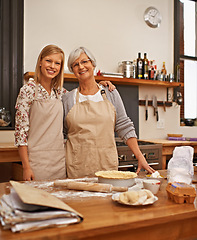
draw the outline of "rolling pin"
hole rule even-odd
[[[89,182],[76,182],[72,181],[64,182],[60,182],[56,181],[55,183],[54,181],[54,186],[58,186],[57,187],[61,186],[62,187],[66,187],[68,189],[73,190],[90,191],[99,192],[103,192],[105,193],[115,191],[119,192],[123,192],[128,190],[128,187],[116,187],[110,184],[93,183]]]

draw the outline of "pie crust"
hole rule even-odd
[[[109,171],[99,171],[94,174],[98,177],[100,177],[110,179],[129,179],[137,177],[137,174],[133,172],[127,171],[122,171],[113,170]]]

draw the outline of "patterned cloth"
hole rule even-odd
[[[34,101],[35,95],[35,88],[36,84],[34,80],[29,80],[20,90],[19,95],[18,95],[15,107],[16,108],[15,123],[15,145],[18,146],[23,145],[28,145],[28,141],[29,123],[29,114],[31,106]],[[50,96],[49,94],[44,87],[40,84],[38,84],[38,94],[37,98],[40,99],[52,99],[56,98],[56,95],[52,88]],[[56,92],[59,98],[62,99],[62,95],[68,90],[64,89],[58,89]]]

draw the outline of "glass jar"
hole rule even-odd
[[[131,61],[122,61],[123,73],[125,78],[132,78],[133,76],[133,62]]]
[[[0,107],[0,127],[4,127],[9,125],[11,121],[11,116],[9,111],[5,111],[7,110],[3,107]]]

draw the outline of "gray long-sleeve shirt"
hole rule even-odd
[[[126,142],[129,138],[133,137],[137,138],[133,122],[131,120],[127,115],[121,98],[117,90],[116,89],[111,92],[108,89],[108,87],[104,87],[102,86],[106,93],[107,99],[114,105],[116,112],[115,132],[117,132],[118,136]],[[64,135],[67,139],[67,133],[68,131],[66,122],[66,118],[68,113],[74,105],[75,103],[76,89],[73,90],[69,92],[66,92],[62,99],[64,108]]]

